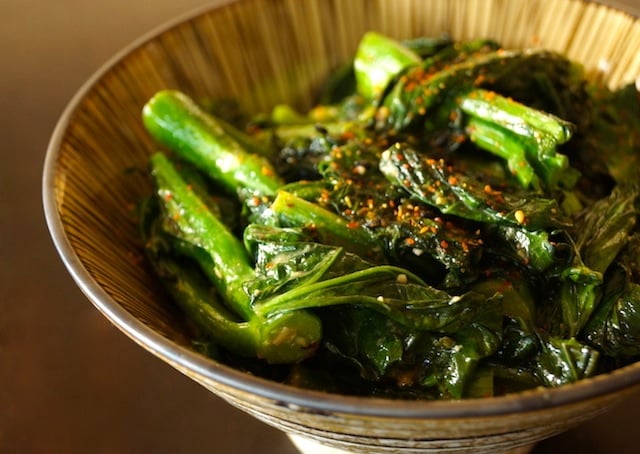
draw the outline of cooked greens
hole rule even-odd
[[[552,51],[503,50],[497,42],[484,39],[456,42],[447,37],[417,38],[401,42],[372,31],[364,35],[352,60],[335,71],[314,109],[301,113],[284,104],[244,125],[234,121],[243,115],[222,116],[179,91],[159,91],[143,108],[143,124],[165,150],[153,153],[149,162],[154,192],[142,205],[141,228],[150,265],[194,327],[194,345],[234,366],[298,386],[350,394],[429,399],[484,397],[541,386],[560,386],[628,364],[640,358],[640,232],[637,224],[640,205],[640,98],[634,86],[613,90],[585,78],[581,66]]]

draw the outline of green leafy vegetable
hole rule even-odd
[[[295,385],[333,392],[410,399],[455,399],[485,397],[542,386],[559,386],[581,380],[640,359],[640,256],[638,164],[640,159],[640,96],[633,85],[614,90],[586,79],[581,66],[559,54],[543,50],[507,50],[489,38],[456,42],[447,37],[418,37],[400,42],[377,32],[365,33],[351,60],[335,69],[314,107],[303,112],[283,103],[242,125],[237,120],[247,116],[210,101],[205,109],[180,91],[164,90],[152,97],[142,111],[143,124],[168,153],[153,153],[150,160],[154,191],[143,206],[141,228],[149,262],[175,303],[198,330],[196,345],[216,345],[216,357],[247,370]]]

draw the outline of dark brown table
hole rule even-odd
[[[53,248],[44,221],[41,205],[41,173],[47,142],[60,113],[75,91],[104,61],[136,37],[179,14],[208,3],[202,0],[137,2],[129,0],[90,1],[84,0],[0,0],[0,202],[0,453],[61,453],[198,452],[288,454],[296,452],[283,434],[241,413],[135,345],[98,313],[72,282]],[[535,452],[634,453],[638,435],[635,431],[640,413],[640,395],[612,412],[537,447]],[[639,0],[626,0],[618,3],[640,12]]]

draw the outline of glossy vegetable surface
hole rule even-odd
[[[363,37],[352,61],[335,72],[317,106],[305,113],[283,105],[245,125],[231,124],[182,93],[168,90],[155,95],[143,109],[143,123],[168,153],[153,153],[150,167],[156,191],[145,204],[141,223],[150,262],[174,299],[197,328],[197,344],[206,353],[248,371],[296,385],[344,393],[427,399],[477,397],[506,393],[537,386],[559,386],[635,361],[640,354],[639,208],[640,104],[637,90],[630,86],[614,91],[585,79],[580,66],[553,52],[505,50],[491,40],[456,42],[446,38],[422,38],[399,42],[371,31]]]

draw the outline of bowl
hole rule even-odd
[[[419,453],[424,452],[526,452],[534,443],[571,428],[606,411],[640,389],[640,363],[555,389],[538,389],[500,397],[452,401],[408,401],[347,396],[300,389],[241,372],[202,355],[192,349],[187,327],[144,262],[134,211],[135,204],[151,189],[145,170],[150,152],[157,146],[143,129],[140,114],[143,105],[158,89],[177,88],[197,99],[234,97],[248,113],[266,112],[277,103],[289,103],[301,109],[311,107],[316,92],[332,69],[350,57],[363,33],[373,29],[397,38],[448,33],[454,38],[492,37],[507,47],[540,47],[556,50],[584,64],[590,77],[600,77],[613,87],[632,81],[640,74],[640,20],[632,14],[601,5],[572,0],[454,0],[356,0],[340,2],[333,0],[243,0],[197,11],[139,39],[108,62],[79,90],[63,114],[50,141],[44,169],[43,194],[46,219],[55,247],[76,283],[100,312],[135,342],[232,405],[287,433],[302,451],[313,452]]]

